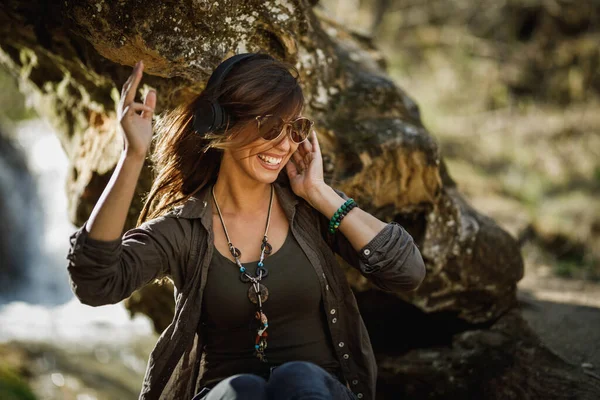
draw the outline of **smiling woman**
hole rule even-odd
[[[374,399],[377,368],[369,336],[344,273],[337,263],[336,252],[383,291],[405,291],[417,288],[425,276],[424,262],[412,237],[397,222],[385,223],[360,209],[352,198],[324,183],[321,151],[312,121],[301,116],[304,98],[293,68],[263,53],[238,54],[220,64],[211,76],[203,93],[189,104],[169,113],[158,126],[159,138],[154,155],[157,176],[140,218],[141,225],[120,236],[152,135],[152,117],[157,94],[150,91],[143,104],[133,101],[144,64],[138,63],[124,87],[119,110],[126,144],[121,160],[88,221],[72,237],[69,270],[76,296],[86,304],[99,305],[121,301],[142,285],[162,277],[172,278],[176,291],[175,319],[164,331],[151,355],[140,399],[307,399]]]
[[[238,160],[244,157],[241,153],[247,151],[246,158],[257,155],[248,151],[264,137],[269,138],[273,131],[281,132],[283,127],[278,121],[294,118],[300,114],[304,106],[304,97],[298,81],[298,74],[294,67],[262,53],[251,59],[235,63],[218,84],[214,84],[219,74],[215,71],[205,90],[190,103],[176,108],[159,121],[156,127],[159,139],[152,157],[158,173],[140,217],[140,221],[157,216],[173,206],[184,202],[217,177],[226,149],[238,149]],[[270,151],[272,146],[263,146],[261,152],[276,158],[290,156],[279,150]],[[217,113],[214,121],[209,118],[213,113],[213,105],[210,100],[218,99],[218,111],[225,111],[228,118],[224,119],[223,114]],[[261,165],[270,170],[277,171],[280,165],[273,168],[272,162],[265,160]],[[274,116],[266,120],[257,118],[264,115]]]

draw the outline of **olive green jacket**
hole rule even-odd
[[[171,276],[175,287],[175,309],[173,321],[160,336],[150,356],[140,396],[142,400],[165,399],[191,399],[198,389],[199,378],[202,372],[202,338],[198,329],[209,265],[213,252],[212,205],[208,184],[194,197],[178,208],[125,233],[122,239],[108,242],[90,239],[84,225],[72,235],[68,269],[73,291],[82,303],[94,306],[116,303],[128,297],[133,291],[162,276]],[[295,195],[288,185],[275,181],[275,192],[288,218],[291,232],[309,259],[319,278],[328,325],[338,359],[348,385],[359,399],[374,399],[376,391],[377,367],[368,333],[343,270],[338,265],[336,253],[381,289],[387,291],[404,291],[416,288],[424,278],[425,269],[422,257],[412,238],[403,227],[394,222],[389,223],[366,245],[357,252],[341,232],[331,235],[327,232],[328,218],[314,209],[303,199]],[[344,199],[348,198],[343,192],[336,190]]]

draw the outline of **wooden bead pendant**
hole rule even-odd
[[[259,289],[257,294],[257,292],[254,285],[251,285],[248,291],[248,297],[251,302],[255,304],[259,304],[258,294],[259,296],[260,294],[260,302],[261,304],[266,302],[267,301],[269,296],[269,292],[267,288],[263,285],[259,283],[258,282]]]

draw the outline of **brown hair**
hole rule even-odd
[[[304,97],[298,81],[298,72],[293,65],[269,57],[267,58],[251,58],[237,63],[227,75],[216,91],[213,87],[208,87],[190,102],[179,106],[158,119],[156,127],[158,139],[151,158],[156,176],[138,220],[138,224],[163,214],[175,206],[182,204],[208,184],[216,180],[224,149],[241,148],[251,143],[258,138],[255,117],[259,115],[272,114],[291,119],[302,111],[304,103]],[[217,99],[230,115],[234,117],[235,122],[223,131],[209,132],[200,136],[193,128],[193,117],[198,105],[207,96]]]

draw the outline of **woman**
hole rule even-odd
[[[250,53],[226,59],[212,74],[204,91],[192,102],[173,111],[156,127],[160,135],[153,154],[157,175],[139,220],[143,224],[121,235],[138,178],[152,138],[152,120],[157,94],[150,90],[143,104],[134,100],[144,64],[139,61],[123,88],[119,116],[125,139],[125,148],[111,179],[85,225],[72,235],[69,270],[74,292],[83,303],[95,306],[118,302],[148,282],[167,276],[174,282],[176,302],[174,320],[161,335],[149,359],[140,399],[201,399],[374,399],[377,369],[369,337],[344,274],[333,254],[337,253],[381,289],[389,291],[415,290],[425,276],[424,262],[412,238],[398,223],[384,223],[359,208],[343,193],[324,183],[321,151],[311,121],[301,116],[304,100],[295,69],[267,55]]]

